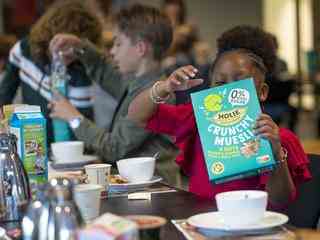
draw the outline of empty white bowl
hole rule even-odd
[[[137,158],[132,158],[124,159],[117,161],[117,165],[119,173],[122,177],[126,179],[130,182],[142,182],[149,181],[153,176],[155,168],[155,162],[156,162],[155,158],[151,157],[139,157]]]
[[[80,158],[81,159],[83,158],[84,144],[82,141],[63,141],[65,142],[60,142],[52,143],[51,145],[51,149],[54,159],[55,162],[63,163],[67,163],[78,162]]]
[[[232,191],[220,193],[216,195],[217,208],[223,219],[224,223],[228,226],[238,226],[249,225],[257,222],[262,219],[265,213],[267,205],[268,196],[267,192],[263,191],[247,190],[242,190],[238,191]]]

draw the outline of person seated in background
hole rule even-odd
[[[86,147],[93,150],[106,161],[112,163],[123,158],[142,156],[151,156],[160,151],[160,157],[157,162],[156,171],[171,184],[175,184],[177,169],[172,160],[177,150],[170,140],[163,135],[153,133],[139,126],[127,117],[129,104],[139,93],[150,86],[156,81],[163,78],[160,67],[161,60],[172,41],[172,28],[169,20],[155,8],[141,5],[134,5],[130,7],[121,9],[114,17],[114,44],[110,52],[114,65],[109,58],[102,55],[87,41],[70,34],[57,34],[50,43],[50,52],[72,47],[83,51],[79,54],[70,53],[63,56],[67,64],[77,59],[85,66],[87,74],[106,91],[115,97],[119,103],[113,115],[111,126],[107,129],[99,128],[92,122],[85,117],[65,99],[51,102],[51,118],[59,118],[71,122],[76,123],[73,127],[73,132],[79,140],[84,141]],[[124,82],[123,77],[128,79]]]
[[[0,35],[0,83],[1,83],[5,75],[5,68],[8,62],[10,49],[12,48],[17,41],[17,38],[13,35]]]
[[[178,68],[166,81],[158,81],[150,88],[145,90],[133,100],[129,107],[128,117],[139,125],[157,133],[164,133],[174,137],[182,152],[176,161],[190,178],[189,191],[201,197],[213,199],[217,193],[234,190],[254,190],[259,189],[268,191],[270,202],[275,206],[279,206],[296,197],[296,185],[312,177],[307,166],[309,162],[298,139],[291,131],[278,127],[269,115],[262,113],[255,123],[255,132],[258,136],[268,139],[271,143],[274,156],[279,162],[276,168],[270,174],[251,177],[213,185],[209,180],[192,106],[192,104],[187,104],[174,106],[161,103],[169,98],[174,91],[184,90],[202,82],[201,79],[194,79],[198,70],[192,66]],[[273,43],[268,34],[259,28],[247,26],[238,26],[222,34],[217,41],[218,54],[211,68],[211,86],[217,86],[251,77],[253,77],[259,99],[262,105],[268,96],[268,87],[265,82],[267,73],[272,72],[275,59],[275,51]]]
[[[190,93],[207,88],[209,85],[209,69],[210,65],[208,59],[199,57],[199,48],[202,47],[202,54],[206,43],[200,40],[199,39],[198,29],[195,24],[191,24],[186,21],[187,15],[187,11],[185,3],[183,0],[162,0],[162,10],[165,15],[168,16],[174,28],[174,35],[172,44],[166,57],[162,63],[163,68],[167,76],[168,76],[175,70],[180,67],[191,64],[197,67],[199,71],[198,76],[204,80],[203,83],[193,88],[186,91],[179,91],[175,93],[176,99],[176,104],[180,104],[190,102]]]
[[[64,32],[68,32],[82,38],[88,39],[93,43],[99,45],[101,44],[102,27],[97,17],[92,13],[84,2],[80,0],[71,0],[69,1],[60,1],[56,4],[53,4],[48,10],[35,24],[27,37],[16,43],[10,52],[9,61],[6,67],[6,73],[4,78],[0,85],[0,106],[11,103],[15,96],[19,86],[21,86],[22,94],[22,102],[26,104],[36,105],[40,105],[42,111],[47,119],[47,138],[49,144],[53,141],[53,133],[52,122],[49,118],[49,111],[47,106],[52,97],[50,76],[51,72],[51,55],[48,50],[50,41],[54,35]],[[93,109],[91,85],[91,80],[78,60],[69,65],[67,71],[71,78],[68,83],[68,88],[67,97],[78,110],[88,118],[93,119]]]
[[[117,105],[116,99],[110,94],[102,89],[97,83],[93,82],[94,102],[94,119],[96,124],[99,128],[103,128],[108,129],[112,121],[112,117]],[[113,5],[111,0],[95,0],[90,2],[92,7],[95,11],[101,20],[103,25],[103,31],[102,35],[103,43],[103,50],[104,54],[109,55],[113,44],[112,26],[111,13],[112,9],[112,5]]]
[[[264,105],[265,112],[269,114],[278,125],[284,126],[288,125],[289,129],[294,131],[295,126],[297,121],[297,109],[289,105],[289,99],[290,95],[294,92],[295,88],[296,82],[289,73],[287,63],[282,59],[278,55],[279,44],[275,35],[271,34],[270,33],[270,37],[273,41],[274,46],[276,51],[276,57],[274,65],[274,69],[272,73],[268,74],[266,81],[270,89],[270,93],[267,100]]]

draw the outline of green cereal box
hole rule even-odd
[[[36,185],[47,182],[48,169],[47,164],[47,152],[46,129],[46,120],[42,114],[39,106],[28,105],[26,106],[16,107],[12,116],[10,120],[10,132],[16,135],[17,139],[17,147],[18,153],[21,159],[28,174],[30,183],[33,190]]]
[[[275,163],[271,146],[268,140],[256,136],[253,132],[253,127],[257,118],[261,112],[260,104],[257,95],[253,79],[250,78],[223,85],[191,94],[192,102],[205,160],[208,174],[210,181],[217,183],[229,181],[259,174],[263,172],[273,170]]]

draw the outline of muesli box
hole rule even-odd
[[[203,152],[210,181],[217,183],[229,181],[259,174],[263,172],[273,170],[275,163],[271,146],[268,140],[259,137],[254,134],[253,130],[257,117],[261,114],[261,110],[253,79],[250,78],[223,85],[191,94],[192,102],[202,146]]]
[[[40,106],[27,105],[15,108],[10,121],[10,132],[17,136],[17,150],[20,157],[28,174],[32,190],[39,184],[47,182],[48,169],[47,164],[47,152],[46,129],[46,120],[41,112]]]

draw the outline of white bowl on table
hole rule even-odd
[[[54,160],[54,162],[59,163],[71,163],[78,162],[83,159],[84,146],[84,142],[80,141],[63,141],[65,142],[60,142],[52,143],[51,145],[51,149]]]
[[[220,193],[216,195],[217,208],[224,222],[228,226],[239,226],[248,225],[256,223],[263,218],[266,211],[268,196],[267,192],[263,191],[249,190],[242,190],[238,191],[232,191]]]
[[[119,173],[121,177],[126,179],[130,182],[132,183],[149,181],[153,177],[155,168],[156,159],[153,157],[138,157],[136,158],[132,158],[124,159],[117,161],[117,166]]]

